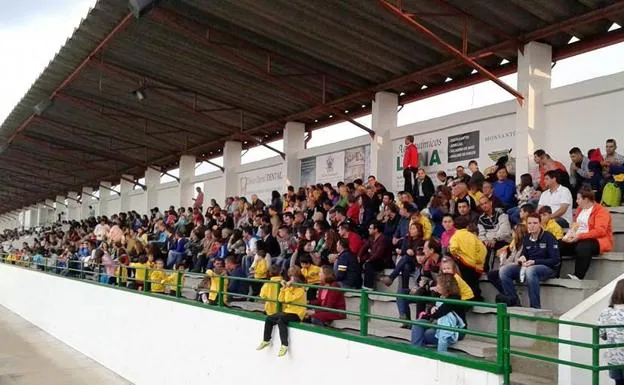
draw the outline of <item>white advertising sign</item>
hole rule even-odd
[[[238,190],[241,196],[245,197],[249,200],[252,194],[257,194],[259,198],[266,202],[270,202],[271,193],[274,189],[280,192],[283,190],[285,176],[283,170],[283,165],[279,164],[271,167],[244,172],[239,174],[239,185]]]
[[[317,183],[330,183],[334,185],[338,182],[344,180],[345,175],[344,171],[345,161],[345,152],[343,151],[333,153],[319,156],[316,159],[316,177]]]

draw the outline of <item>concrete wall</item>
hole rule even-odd
[[[292,385],[315,385],[325,380],[363,385],[405,381],[425,384],[502,385],[501,377],[484,372],[312,332],[295,329],[290,330],[291,350],[285,358],[276,357],[279,343],[275,342],[272,347],[261,352],[254,351],[262,337],[263,325],[260,321],[167,300],[140,295],[0,264],[0,305],[4,306],[86,355],[138,385],[213,384],[238,384],[271,385],[285,383]]]
[[[592,324],[596,324],[601,311],[608,307],[612,293],[618,281],[624,278],[623,274],[559,318],[563,320]],[[587,370],[573,368],[568,366],[559,365],[559,385],[585,385],[591,383],[591,372]],[[590,365],[592,364],[592,349],[574,347],[567,345],[559,344],[559,358],[563,360]],[[592,329],[562,325],[559,328],[559,338],[572,341],[592,343]],[[608,372],[604,371],[600,373],[600,384],[607,384],[612,383],[608,376]],[[601,351],[600,365],[606,365],[606,362]]]
[[[158,206],[161,211],[167,209],[172,205],[177,208],[179,204],[179,187],[177,182],[170,182],[165,184],[161,184],[158,188]]]

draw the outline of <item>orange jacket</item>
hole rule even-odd
[[[599,244],[601,254],[613,250],[613,242],[612,221],[610,213],[603,206],[598,203],[595,203],[589,218],[588,223],[589,231],[586,233],[578,234],[578,239],[596,239]],[[581,210],[582,209],[578,208],[576,213],[577,217]]]

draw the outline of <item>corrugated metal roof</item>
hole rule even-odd
[[[160,6],[145,16],[120,25],[128,15],[127,0],[100,0],[0,127],[0,143],[12,142],[0,158],[0,213],[105,180],[117,180],[122,173],[141,177],[147,164],[173,168],[182,153],[191,153],[204,159],[217,155],[225,140],[250,134],[268,140],[280,137],[283,125],[288,120],[299,120],[312,128],[345,119],[338,111],[349,110],[352,117],[369,112],[373,92],[384,90],[403,93],[402,103],[481,80],[478,75],[470,75],[472,69],[383,8],[377,0],[207,0],[160,1]],[[612,22],[623,23],[624,2],[605,0],[402,0],[402,8],[416,14],[420,22],[451,45],[461,49],[465,27],[469,53],[482,53],[477,62],[498,74],[514,70],[518,46],[535,39],[552,45],[556,53],[622,40],[622,31],[606,33]],[[32,116],[34,106],[55,93],[52,105],[40,116]],[[132,92],[139,89],[148,97],[140,102]],[[567,46],[572,35],[582,39],[577,45]],[[37,174],[43,182],[26,184]],[[498,65],[503,58],[511,61],[506,67]],[[79,66],[81,71],[67,81]],[[454,82],[444,83],[449,76]]]

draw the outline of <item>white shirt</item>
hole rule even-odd
[[[572,210],[573,202],[571,193],[569,189],[564,186],[560,186],[553,192],[549,189],[543,192],[540,197],[538,206],[547,206],[551,207],[553,213],[559,210],[560,206],[564,204],[568,205],[566,212],[561,216],[564,219],[570,224],[572,223]]]
[[[582,209],[578,215],[576,220],[578,227],[576,231],[577,236],[579,234],[586,233],[589,231],[589,227],[588,222],[594,206],[592,205],[590,208],[586,209]]]

